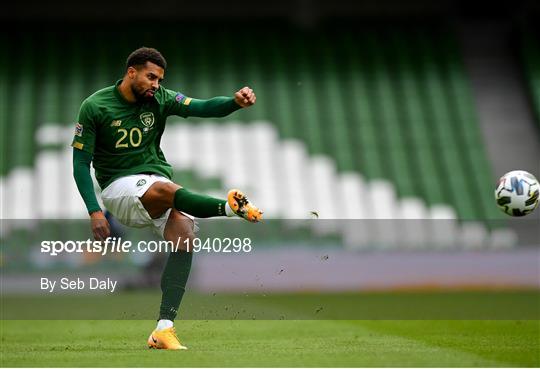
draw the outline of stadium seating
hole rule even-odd
[[[524,29],[521,41],[521,56],[523,61],[525,73],[530,89],[530,95],[533,107],[535,111],[536,120],[540,128],[540,47],[538,44],[538,37],[533,30]]]
[[[19,192],[2,204],[11,216],[35,213],[41,217],[76,217],[84,214],[84,208],[72,182],[69,156],[72,127],[81,101],[95,90],[111,84],[123,74],[123,62],[130,51],[144,44],[161,49],[169,64],[164,85],[190,96],[206,98],[216,95],[228,95],[247,84],[257,92],[257,106],[220,120],[171,118],[163,142],[166,156],[177,171],[175,179],[194,189],[217,194],[232,186],[243,188],[261,202],[269,215],[293,218],[304,217],[308,210],[318,210],[324,218],[444,218],[482,221],[500,218],[491,198],[492,182],[467,80],[452,32],[444,27],[360,28],[343,25],[308,31],[297,30],[277,23],[273,29],[253,27],[250,37],[238,37],[228,25],[177,28],[164,25],[159,29],[160,38],[134,30],[111,32],[101,31],[91,35],[50,33],[20,36],[10,40],[10,48],[20,47],[23,62],[13,67],[0,93],[8,108],[2,110],[2,132],[9,130],[13,136],[3,150],[1,187]],[[40,205],[34,208],[19,190],[30,187],[40,182]],[[279,195],[293,200],[297,206],[285,209],[279,206]],[[234,175],[223,167],[222,160],[238,163]],[[28,204],[29,211],[11,209],[9,203]],[[472,233],[480,237],[484,233],[472,227]],[[4,74],[9,60],[1,59]],[[226,145],[230,142],[241,142],[245,145]]]

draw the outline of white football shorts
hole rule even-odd
[[[163,237],[164,231],[171,209],[169,209],[158,218],[152,219],[140,200],[152,184],[159,182],[174,183],[166,177],[155,174],[137,174],[119,178],[114,181],[102,191],[101,196],[104,204],[107,209],[118,221],[127,226],[137,228],[150,227],[159,235]],[[194,216],[181,212],[187,217],[193,221],[194,230],[196,230]]]

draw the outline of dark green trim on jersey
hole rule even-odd
[[[101,210],[96,197],[94,190],[93,182],[90,173],[90,164],[92,160],[92,155],[87,152],[74,148],[73,151],[73,175],[78,189],[83,199],[89,213]]]

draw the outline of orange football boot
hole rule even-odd
[[[233,189],[228,192],[227,200],[229,205],[235,214],[251,222],[258,222],[262,220],[263,212],[251,203],[248,199],[241,191],[236,189]]]
[[[183,346],[180,342],[176,334],[175,327],[158,330],[154,330],[148,339],[148,344],[149,348],[155,349],[178,350],[187,350],[187,347]]]

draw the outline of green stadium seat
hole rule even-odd
[[[537,31],[525,27],[522,31],[521,46],[521,56],[523,61],[525,73],[528,81],[531,102],[534,110],[538,126],[540,129],[540,47],[538,41],[540,38]]]
[[[160,29],[166,37],[155,38],[153,32],[128,29],[119,32],[99,31],[87,36],[75,31],[60,39],[59,33],[21,36],[7,42],[16,42],[22,49],[22,62],[15,67],[17,79],[4,74],[10,61],[2,57],[0,99],[7,107],[0,112],[3,145],[1,174],[5,177],[14,168],[32,166],[36,157],[35,135],[40,125],[49,123],[72,126],[82,100],[98,89],[109,85],[122,75],[127,54],[142,43],[162,50],[169,63],[164,86],[197,98],[230,94],[245,84],[253,87],[258,96],[257,105],[220,120],[172,118],[162,141],[171,149],[165,153],[177,170],[174,179],[186,186],[201,191],[213,191],[233,184],[254,186],[246,170],[254,170],[277,187],[260,195],[272,199],[284,183],[291,183],[290,198],[296,199],[301,209],[286,214],[290,216],[304,216],[313,195],[340,188],[361,204],[348,204],[347,216],[354,216],[354,206],[363,208],[359,213],[369,217],[373,201],[383,201],[386,207],[379,216],[414,216],[435,214],[462,219],[486,220],[499,217],[491,198],[491,175],[466,76],[452,32],[445,27],[363,28],[348,25],[301,31],[280,24],[271,29],[254,26],[250,36],[238,38],[230,26],[216,25],[181,31],[166,23]],[[216,149],[197,158],[190,154],[212,142],[224,145],[244,132],[269,151],[262,155],[255,155],[233,178],[216,163],[215,158],[225,159]],[[246,148],[238,146],[227,152],[227,160],[244,160]],[[540,55],[529,43],[526,50],[532,65],[537,65]],[[6,142],[9,116],[18,129],[13,132],[13,138]],[[320,203],[332,215],[340,214],[331,204]],[[539,68],[529,68],[532,81],[538,81]],[[44,62],[38,66],[34,53],[44,52]],[[275,169],[259,169],[257,159],[266,166],[275,165]],[[71,183],[62,183],[61,191],[71,191]]]

